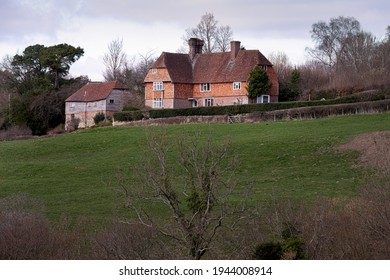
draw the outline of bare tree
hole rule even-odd
[[[111,41],[108,47],[108,53],[105,53],[103,57],[103,62],[106,68],[106,69],[103,73],[104,79],[107,81],[112,81],[116,80],[124,82],[125,78],[125,74],[127,62],[127,58],[125,53],[123,49],[123,39],[116,39]]]
[[[341,16],[337,18],[332,18],[328,24],[325,22],[321,21],[317,23],[313,24],[311,34],[312,38],[316,45],[315,49],[308,49],[309,53],[315,58],[319,60],[326,65],[332,68],[336,65],[347,47],[350,37],[359,34],[361,31],[360,24],[354,17],[345,17]]]
[[[273,67],[278,77],[279,82],[285,82],[288,80],[293,69],[293,67],[286,53],[280,51],[278,52],[274,52],[269,55],[268,58],[273,65]]]
[[[352,17],[341,17],[331,19],[329,23],[324,22],[320,22],[313,24],[311,34],[312,38],[315,43],[315,48],[308,50],[309,54],[328,68],[329,85],[333,88],[343,88],[352,87],[359,88],[370,87],[377,83],[378,76],[384,76],[376,65],[383,64],[384,60],[382,55],[377,55],[384,50],[383,46],[378,49],[379,42],[372,34],[361,29],[359,21]]]
[[[221,145],[216,144],[211,137],[204,139],[200,134],[190,137],[182,137],[177,144],[178,154],[173,155],[173,145],[165,130],[161,132],[149,134],[147,148],[148,160],[139,173],[142,178],[142,185],[146,191],[144,197],[131,192],[125,184],[123,187],[127,195],[128,205],[134,209],[140,222],[151,227],[155,227],[164,235],[174,239],[186,250],[189,257],[195,259],[201,259],[210,247],[227,214],[227,199],[231,193],[234,184],[231,180],[234,169],[229,165],[231,156],[231,143],[227,141]],[[169,211],[173,223],[161,222],[161,217],[156,220],[144,206],[154,202],[162,203]],[[183,169],[175,170],[170,163],[176,155]]]
[[[139,108],[143,108],[145,100],[144,93],[144,80],[151,66],[154,62],[156,58],[153,51],[149,51],[145,53],[139,53],[138,55],[132,56],[126,66],[124,74],[124,82],[130,90],[130,94],[126,100],[124,100],[125,105]]]
[[[216,35],[216,39],[217,49],[222,52],[225,52],[229,50],[230,48],[230,43],[232,40],[233,36],[233,32],[229,25],[224,26],[218,27]]]
[[[186,33],[183,38],[185,46],[187,46],[187,43],[190,38],[195,37],[204,41],[203,52],[208,53],[219,51],[227,51],[229,48],[230,41],[232,41],[233,32],[229,25],[223,26],[218,27],[218,21],[214,17],[213,13],[205,13],[201,18],[201,20],[198,25],[194,28],[190,28],[186,29]]]

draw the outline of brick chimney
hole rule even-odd
[[[231,60],[234,60],[237,56],[240,49],[240,43],[242,42],[238,41],[231,41]]]
[[[200,54],[202,53],[202,49],[204,44],[204,41],[197,38],[190,38],[188,42],[189,46],[189,55],[192,61],[196,55],[196,54]]]

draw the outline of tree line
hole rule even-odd
[[[330,99],[367,89],[373,89],[387,86],[390,81],[390,25],[386,29],[386,35],[382,38],[377,38],[371,33],[362,29],[360,22],[353,17],[340,17],[329,19],[329,22],[320,21],[312,25],[311,32],[314,47],[305,49],[311,58],[301,65],[293,66],[284,52],[272,53],[269,58],[274,65],[280,82],[280,101],[288,101],[326,98]]]

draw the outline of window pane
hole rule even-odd
[[[205,99],[205,107],[212,107],[213,105],[213,103],[214,99],[210,98],[212,99]]]
[[[164,89],[163,86],[163,82],[154,82],[153,85],[153,91],[162,91]]]
[[[210,90],[210,83],[204,83],[200,85],[200,88],[201,92],[211,91]]]
[[[153,101],[153,108],[162,108],[163,106],[163,99],[161,98],[154,98]]]

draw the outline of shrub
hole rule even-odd
[[[97,125],[101,122],[105,120],[105,114],[101,112],[100,112],[96,114],[93,119],[95,124]]]
[[[39,201],[24,194],[20,194],[0,199],[0,259],[19,260],[24,260],[31,259],[35,260],[42,259],[68,259],[76,257],[77,235],[67,231],[65,227],[52,227],[46,215],[44,205]]]
[[[257,246],[253,257],[257,260],[279,260],[281,259],[283,255],[283,251],[282,244],[278,242],[266,242],[268,243],[264,243]]]
[[[124,259],[128,260],[135,259],[141,260],[156,259],[169,259],[174,257],[169,254],[168,244],[160,240],[158,234],[158,230],[152,227],[149,227],[136,222],[131,223],[114,223],[102,231],[98,233],[94,240],[93,257],[97,259]]]
[[[15,139],[28,138],[32,136],[32,131],[26,126],[11,126],[6,129],[0,129],[0,141],[3,140],[11,140]]]
[[[74,118],[67,122],[66,127],[68,132],[72,132],[78,129],[80,123],[80,119],[78,118]]]

